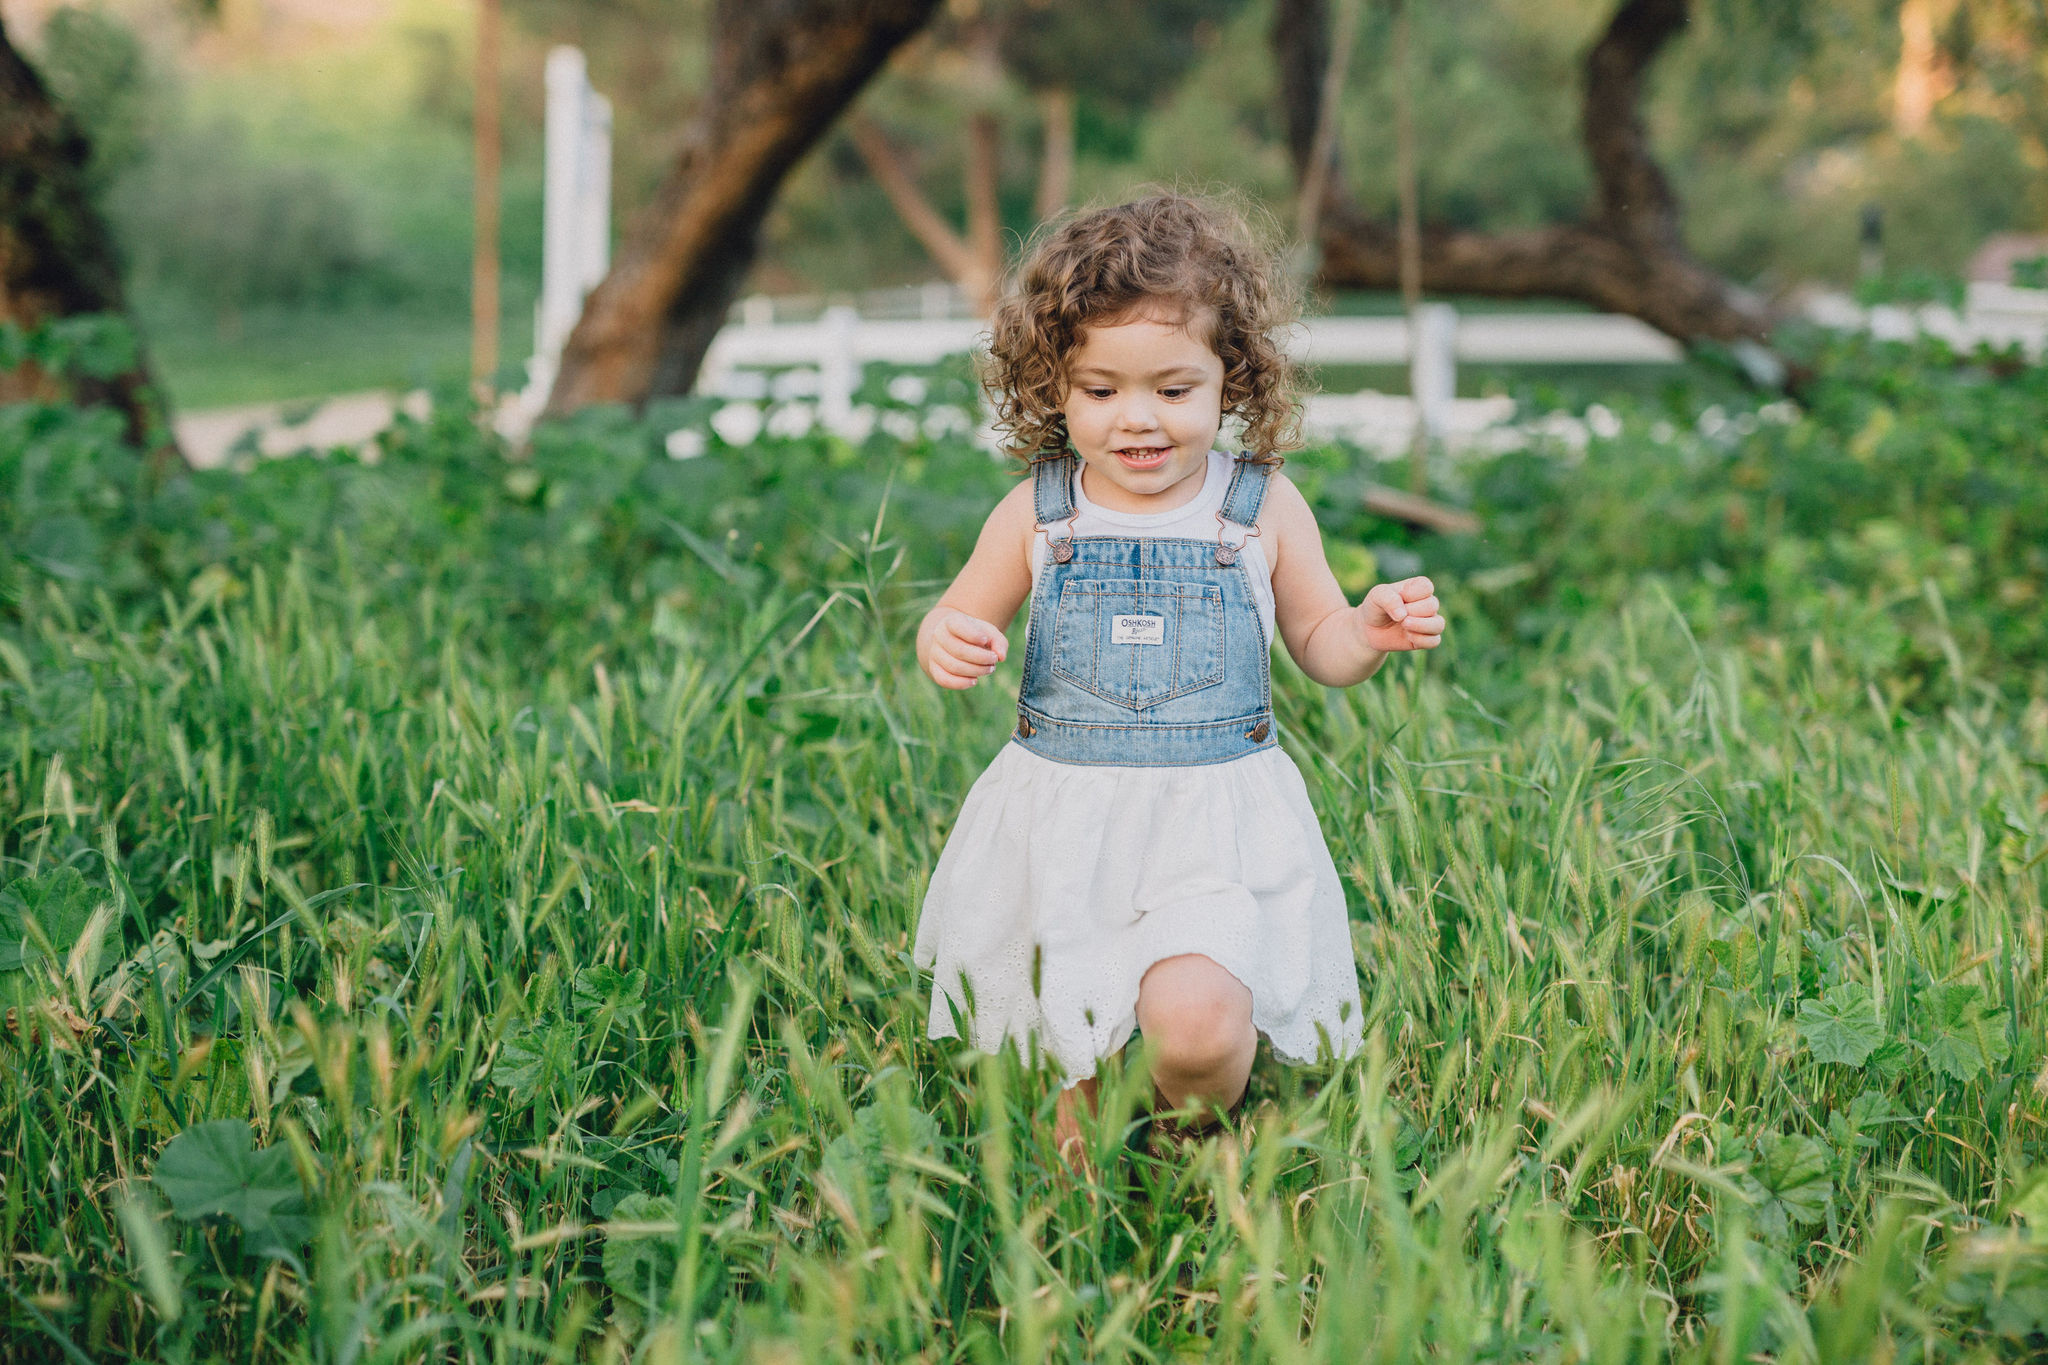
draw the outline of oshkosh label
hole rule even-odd
[[[1161,645],[1164,641],[1164,617],[1151,615],[1117,615],[1113,617],[1112,642],[1119,645]]]

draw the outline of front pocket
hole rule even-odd
[[[1224,651],[1222,593],[1218,586],[1153,579],[1069,579],[1063,584],[1055,615],[1051,672],[1063,680],[1113,702],[1136,709],[1146,708],[1222,681]]]

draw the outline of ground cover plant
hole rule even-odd
[[[927,986],[907,960],[918,896],[959,798],[1010,724],[1004,686],[944,698],[916,675],[907,636],[1009,477],[936,413],[971,401],[958,369],[865,395],[893,418],[859,447],[812,432],[670,460],[660,437],[708,416],[690,403],[551,426],[513,461],[453,401],[353,453],[161,476],[121,448],[115,418],[55,403],[0,408],[0,1230],[9,1257],[0,1325],[9,1359],[320,1360],[478,1359],[1994,1360],[2048,1349],[2048,918],[2047,375],[2006,360],[1843,343],[1822,349],[1804,407],[1705,402],[1684,388],[1581,414],[1590,438],[1443,468],[1439,492],[1481,512],[1483,538],[1422,539],[1356,512],[1357,458],[1315,449],[1292,459],[1352,587],[1420,565],[1445,585],[1451,642],[1341,694],[1279,668],[1280,714],[1348,884],[1372,1042],[1359,1061],[1300,1071],[1258,1066],[1253,1133],[1164,1162],[1122,1156],[1115,1124],[1095,1134],[1098,1182],[1065,1179],[1050,1147],[1051,1080],[1025,1063],[923,1040]],[[96,364],[92,335],[7,340],[55,369]],[[1105,1092],[1135,1098],[1135,1066],[1112,1070]]]

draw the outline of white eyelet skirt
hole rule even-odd
[[[1363,1017],[1344,894],[1298,768],[1278,746],[1221,764],[1166,768],[1084,766],[1056,763],[1007,743],[969,793],[928,886],[914,946],[914,961],[934,973],[928,1037],[965,1037],[977,1050],[996,1051],[1007,1037],[1056,1061],[1069,1087],[1095,1075],[1097,1063],[1131,1039],[1140,979],[1155,962],[1181,954],[1202,953],[1223,966],[1252,992],[1254,1025],[1281,1059],[1298,1064],[1357,1053]]]

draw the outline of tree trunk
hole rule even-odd
[[[17,54],[0,22],[0,320],[31,330],[47,321],[79,314],[126,314],[118,258],[111,237],[92,202],[83,174],[90,152],[84,133],[57,107],[36,72]],[[127,440],[150,453],[154,464],[181,459],[152,384],[138,339],[135,366],[112,379],[76,378],[72,389],[78,401],[113,406],[125,416]],[[50,382],[46,375],[0,376],[0,401],[31,396]]]
[[[713,80],[703,111],[686,132],[683,146],[652,203],[633,219],[612,270],[592,293],[566,345],[547,411],[556,415],[593,402],[632,401],[689,391],[705,353],[757,255],[760,226],[784,177],[831,125],[889,55],[929,21],[938,0],[717,0],[714,13]]]
[[[1899,9],[1901,52],[1893,90],[1893,130],[1901,137],[1918,137],[1927,130],[1935,104],[1954,89],[1955,74],[1938,44],[1935,29],[1934,0],[1904,0]]]
[[[1504,297],[1544,296],[1574,299],[1639,318],[1679,340],[1768,345],[1771,317],[1759,300],[1699,262],[1684,246],[1678,202],[1650,153],[1639,107],[1644,75],[1657,53],[1688,21],[1688,0],[1624,0],[1586,60],[1582,136],[1596,181],[1595,201],[1585,222],[1488,234],[1427,224],[1420,234],[1422,287],[1432,291]],[[1399,232],[1344,202],[1331,204],[1322,229],[1323,281],[1337,287],[1388,289],[1400,285]],[[1275,47],[1283,60],[1308,46],[1297,38]],[[1310,81],[1309,72],[1283,72],[1283,89]],[[1313,0],[1282,0],[1282,7],[1307,7]]]
[[[1307,157],[1301,160],[1296,209],[1296,231],[1306,253],[1304,263],[1310,274],[1316,267],[1312,249],[1319,240],[1323,206],[1340,174],[1337,118],[1355,39],[1361,0],[1339,0],[1334,35],[1328,45],[1326,66],[1322,69],[1312,142]]]
[[[1051,219],[1067,208],[1071,198],[1075,153],[1076,119],[1075,95],[1071,89],[1055,86],[1039,90],[1036,96],[1043,120],[1043,145],[1034,203],[1034,215],[1039,223]]]
[[[1324,77],[1331,64],[1330,17],[1326,0],[1277,0],[1269,39],[1281,77],[1278,84],[1287,143],[1298,185],[1310,184],[1310,168],[1316,159],[1322,118]],[[1346,192],[1335,174],[1335,166],[1328,166],[1321,182],[1324,195],[1331,201],[1344,199]]]
[[[998,191],[1000,127],[995,115],[984,110],[975,112],[968,121],[965,174],[967,242],[976,266],[976,277],[967,283],[971,294],[977,297],[978,311],[984,315],[992,312],[999,286],[1002,262],[1001,225]]]

